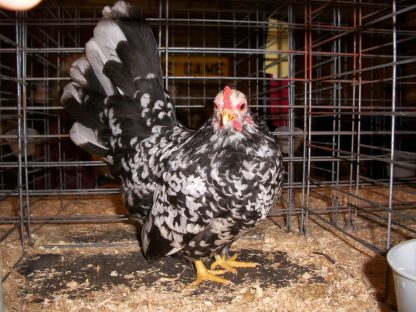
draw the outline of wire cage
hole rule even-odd
[[[398,230],[407,237],[415,237],[415,218],[416,146],[411,140],[415,138],[416,66],[416,5],[411,1],[298,1],[247,1],[239,0],[199,2],[160,0],[137,3],[153,29],[159,46],[165,85],[175,100],[180,122],[191,128],[197,128],[211,114],[213,97],[226,83],[235,86],[246,94],[252,108],[274,132],[283,150],[286,173],[283,198],[271,212],[271,216],[283,216],[286,229],[308,234],[308,222],[313,221],[327,225],[381,253],[404,236],[394,235]],[[0,11],[0,223],[13,225],[11,229],[1,233],[3,239],[13,230],[20,230],[23,246],[33,243],[31,228],[34,223],[123,222],[128,219],[124,214],[108,216],[32,214],[31,207],[40,198],[53,196],[58,198],[120,193],[119,182],[108,177],[108,169],[103,161],[82,151],[69,140],[68,132],[73,122],[60,105],[61,88],[69,81],[69,65],[81,55],[107,1],[90,1],[46,1],[33,11],[16,13]],[[10,199],[17,199],[17,207],[12,211],[1,208]],[[374,238],[369,232],[377,226],[383,234]]]

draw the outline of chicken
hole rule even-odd
[[[137,9],[129,4],[119,0],[113,7],[104,7],[103,17],[94,30],[94,36],[86,45],[86,55],[74,62],[70,73],[72,81],[65,87],[61,100],[63,105],[76,121],[69,134],[74,143],[88,151],[105,157],[121,180],[125,202],[132,217],[142,224],[141,240],[144,256],[151,262],[166,256],[177,254],[194,262],[197,274],[194,286],[206,280],[227,284],[228,280],[220,276],[227,271],[235,273],[238,267],[255,267],[256,263],[237,262],[237,255],[229,256],[228,251],[232,243],[264,219],[282,191],[283,169],[281,153],[274,137],[260,119],[250,113],[247,99],[243,93],[227,86],[214,97],[214,114],[200,129],[193,131],[185,128],[176,119],[175,110],[172,99],[164,90],[159,56],[156,42],[151,30]],[[206,268],[203,261],[212,257],[216,258],[210,269]]]

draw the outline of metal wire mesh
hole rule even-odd
[[[388,3],[352,1],[211,1],[192,6],[185,2],[164,0],[147,3],[142,11],[153,28],[159,44],[166,87],[175,99],[179,118],[187,127],[196,128],[210,115],[213,97],[226,83],[234,85],[246,93],[252,107],[274,131],[282,146],[287,174],[282,204],[272,211],[271,215],[284,215],[287,231],[295,226],[306,234],[309,220],[326,223],[375,250],[383,252],[392,245],[392,228],[399,228],[415,237],[414,217],[416,158],[414,135],[416,92],[412,90],[415,83],[416,41],[416,5],[409,1],[393,1]],[[34,217],[31,213],[31,203],[41,196],[53,196],[111,194],[120,192],[119,186],[108,182],[105,163],[83,152],[69,141],[68,132],[72,122],[58,102],[63,86],[67,83],[70,63],[83,53],[85,42],[91,37],[93,27],[100,18],[102,6],[90,6],[83,2],[76,7],[52,4],[47,1],[41,8],[25,13],[0,12],[0,144],[0,201],[16,196],[20,205],[16,215],[0,214],[0,223],[14,224],[21,230],[22,242],[31,242],[31,225],[35,223],[82,222],[109,222],[126,220],[126,216],[50,216]],[[382,240],[360,235],[361,219],[381,226],[384,232]],[[382,200],[370,198],[361,192],[364,186],[375,186],[384,195]]]

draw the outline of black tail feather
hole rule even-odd
[[[63,95],[61,99],[61,102],[64,107],[71,116],[73,118],[85,126],[94,129],[101,129],[108,128],[102,122],[100,118],[100,113],[102,112],[105,98],[102,94],[89,90],[81,88],[80,86],[74,83],[71,83],[65,86]]]
[[[164,91],[162,74],[157,44],[151,29],[146,23],[139,10],[123,1],[118,1],[114,6],[104,8],[103,17],[94,29],[94,37],[86,43],[86,55],[75,62],[71,69],[71,83],[66,86],[61,101],[69,113],[81,126],[74,127],[72,137],[77,139],[76,143],[82,147],[102,153],[108,148],[107,154],[116,157],[123,155],[131,148],[130,140],[134,138],[140,141],[155,132],[171,128],[177,124],[174,108],[170,98]],[[91,138],[91,142],[85,142],[87,138]],[[85,133],[76,133],[77,130]]]

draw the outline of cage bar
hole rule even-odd
[[[213,97],[226,83],[235,86],[247,94],[252,107],[273,131],[283,150],[286,172],[283,198],[271,212],[270,217],[280,217],[286,230],[308,234],[308,222],[322,223],[382,254],[404,236],[415,236],[415,212],[416,148],[412,141],[415,136],[415,92],[416,32],[415,27],[416,5],[409,1],[335,1],[316,0],[310,1],[209,1],[190,7],[181,1],[160,0],[138,3],[153,28],[161,56],[165,86],[175,100],[179,119],[190,128],[198,128],[210,115]],[[108,168],[104,162],[83,152],[69,140],[68,132],[72,121],[58,102],[63,88],[69,79],[69,65],[84,52],[84,46],[101,15],[102,5],[56,3],[46,3],[27,13],[0,12],[0,224],[9,226],[2,234],[1,241],[14,230],[20,231],[23,247],[37,242],[32,236],[34,224],[128,222],[124,214],[110,216],[49,214],[47,210],[34,214],[32,208],[35,202],[44,198],[58,197],[63,213],[66,199],[121,193],[118,182],[108,178]]]

